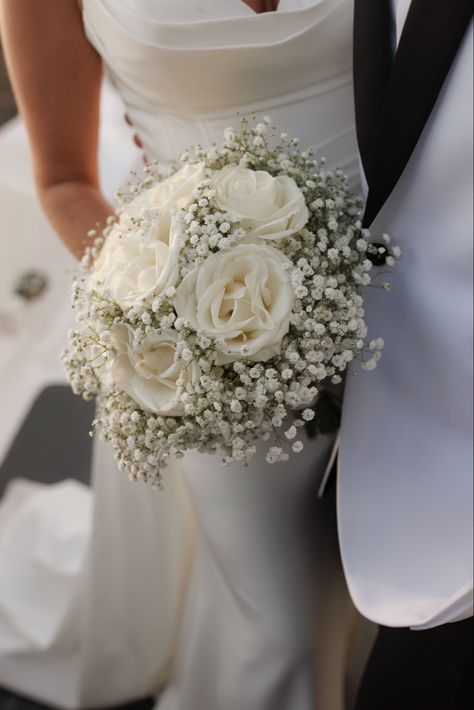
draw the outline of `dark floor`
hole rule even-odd
[[[0,689],[0,710],[51,710],[49,707],[21,697],[11,694]],[[153,706],[155,700],[149,699],[120,706],[114,710],[150,710]]]
[[[1,45],[0,43],[0,126],[16,114],[16,106],[11,91],[5,67],[2,56]]]
[[[0,467],[0,498],[9,481],[14,478],[22,477],[48,484],[59,482],[63,479],[66,471],[68,478],[73,478],[87,484],[90,478],[92,443],[89,433],[94,415],[94,404],[75,396],[67,385],[48,386],[38,395],[12,443],[8,452]]]

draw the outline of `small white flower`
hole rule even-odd
[[[255,405],[258,409],[262,409],[267,405],[268,401],[268,397],[264,395],[258,395],[255,401]]]
[[[308,293],[308,290],[306,286],[297,286],[295,289],[295,293],[296,297],[301,299],[306,297]]]
[[[219,249],[223,251],[224,250],[229,246],[230,241],[228,237],[221,237],[218,241],[218,245]]]
[[[188,348],[184,348],[181,354],[181,356],[185,362],[189,362],[188,363],[192,361],[194,356],[192,350]]]
[[[242,411],[242,407],[241,403],[237,399],[233,399],[231,402],[230,407],[231,411],[234,413],[240,414]]]

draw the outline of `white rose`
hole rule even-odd
[[[175,300],[175,307],[179,316],[189,320],[197,331],[221,340],[224,344],[217,359],[219,365],[243,358],[258,361],[265,361],[279,353],[282,339],[288,332],[294,294],[288,269],[291,263],[283,253],[273,247],[262,244],[242,244],[223,252],[217,253],[208,258],[202,266],[197,267],[186,276],[178,288]]]
[[[145,337],[138,349],[133,349],[133,331],[128,325],[114,325],[111,330],[111,343],[117,351],[117,356],[112,362],[109,373],[113,382],[133,399],[142,409],[164,416],[183,416],[184,408],[179,400],[178,377],[183,376],[185,382],[199,375],[194,364],[188,365],[181,360],[176,360],[176,332],[171,330],[158,334],[151,334]]]
[[[125,218],[115,227],[107,238],[93,269],[90,284],[93,288],[102,288],[122,309],[126,310],[136,304],[165,293],[167,289],[175,285],[178,275],[178,261],[182,240],[182,225],[179,217],[166,210],[157,210],[151,222],[151,226],[146,233],[139,229],[124,230]]]
[[[187,164],[177,172],[139,195],[127,206],[127,211],[131,206],[135,207],[158,206],[167,209],[184,209],[189,206],[192,200],[192,194],[194,190],[205,177],[205,167],[203,163],[198,163],[194,164]]]
[[[246,168],[228,166],[215,175],[216,202],[221,209],[231,214],[248,232],[248,236],[266,239],[281,239],[297,232],[303,228],[308,221],[309,213],[304,196],[294,180],[287,176],[274,177],[264,171],[255,171]]]

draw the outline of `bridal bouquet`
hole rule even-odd
[[[78,315],[78,329],[70,333],[70,349],[62,355],[73,390],[86,398],[97,397],[96,429],[114,448],[118,464],[134,478],[160,485],[160,471],[170,456],[181,457],[188,448],[221,453],[224,463],[250,460],[261,440],[268,442],[267,462],[280,462],[303,449],[298,429],[318,415],[317,392],[324,380],[338,383],[353,358],[363,359],[365,370],[375,368],[383,343],[380,339],[368,341],[362,290],[371,283],[372,261],[381,254],[390,267],[399,255],[386,235],[384,245],[370,246],[367,233],[360,228],[361,204],[349,191],[343,171],[327,172],[311,150],[300,151],[297,140],[283,134],[277,147],[271,145],[270,120],[254,125],[242,119],[240,130],[226,129],[222,145],[188,150],[165,179],[150,165],[144,177],[123,194],[116,220],[111,220],[103,235],[90,233],[94,240],[83,262],[87,273],[74,284],[73,299]]]

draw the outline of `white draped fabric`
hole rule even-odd
[[[191,452],[168,471],[164,492],[155,492],[143,485],[130,483],[117,471],[108,448],[96,446],[94,468],[94,506],[75,484],[62,484],[53,490],[12,488],[0,509],[0,582],[7,578],[11,592],[0,596],[0,623],[14,631],[10,644],[0,642],[0,683],[66,708],[103,706],[156,692],[166,676],[167,685],[157,706],[158,710],[187,710],[196,706],[212,710],[277,710],[342,709],[344,667],[347,651],[351,612],[340,569],[328,501],[317,506],[313,495],[327,462],[332,442],[323,438],[319,443],[309,442],[303,454],[288,466],[269,467],[259,455],[249,467],[221,468],[217,459]],[[84,24],[89,39],[103,57],[106,73],[122,97],[148,157],[163,160],[177,157],[189,144],[217,141],[226,125],[237,123],[237,113],[270,114],[277,127],[298,136],[304,145],[315,145],[331,166],[344,167],[355,185],[357,170],[351,75],[352,2],[345,0],[281,0],[278,12],[257,15],[240,0],[84,0]],[[20,606],[11,601],[16,589],[25,584],[56,590],[54,596],[42,595],[36,636],[19,630]],[[44,549],[76,550],[75,567],[66,569],[50,563],[38,565],[37,546],[30,546],[28,535],[36,528]],[[71,510],[67,526],[48,524],[49,506]],[[21,571],[12,562],[12,544],[23,560]],[[83,502],[83,515],[73,511],[76,493]],[[197,526],[196,553],[190,568],[189,561]]]

